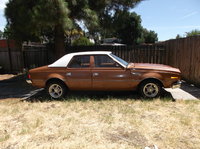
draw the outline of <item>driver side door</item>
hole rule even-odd
[[[124,68],[110,57],[107,55],[94,55],[93,57],[94,61],[94,65],[92,68],[92,89],[95,90],[105,90],[103,91],[110,90],[132,90],[132,87],[130,79],[131,79],[131,74],[129,69],[126,69]]]
[[[66,74],[67,86],[68,84],[69,89],[74,90],[91,90],[92,86],[91,67],[91,59],[90,55],[80,55],[78,56],[74,56],[70,62],[69,63],[66,70]]]

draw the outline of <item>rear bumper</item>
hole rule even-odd
[[[30,79],[26,79],[26,81],[28,84],[32,84],[32,81]]]
[[[178,81],[172,84],[172,89],[179,88],[181,87],[181,83],[183,82],[180,81]]]
[[[26,82],[31,85],[38,88],[45,88],[45,82],[42,80],[36,80],[32,81],[31,79],[26,79]]]

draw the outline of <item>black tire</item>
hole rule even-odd
[[[141,95],[145,98],[155,98],[161,96],[162,92],[162,87],[161,83],[157,82],[159,81],[152,80],[149,80],[142,82],[139,87],[139,91]]]
[[[56,81],[51,81],[47,83],[46,90],[50,97],[54,99],[59,99],[64,97],[67,91],[67,87],[66,86],[63,82],[55,80]]]

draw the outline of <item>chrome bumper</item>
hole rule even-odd
[[[26,81],[28,84],[32,84],[32,81],[30,79],[26,79]]]
[[[181,87],[181,83],[183,82],[180,81],[178,81],[172,84],[172,89],[179,88]]]

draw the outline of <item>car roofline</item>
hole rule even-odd
[[[84,52],[76,52],[67,54],[62,57],[53,63],[47,66],[50,67],[67,67],[67,66],[70,61],[72,57],[82,55],[100,55],[104,54],[109,55],[113,52],[110,51],[88,51]]]
[[[109,51],[87,51],[83,52],[80,52],[68,53],[74,56],[79,55],[85,55],[96,54],[100,55],[101,54],[110,54],[113,52]],[[68,55],[67,53],[66,55]]]

